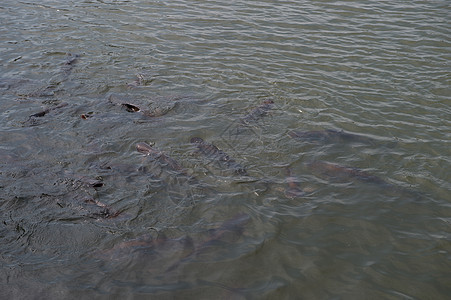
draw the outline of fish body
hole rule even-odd
[[[92,198],[89,198],[84,200],[85,203],[94,205],[99,208],[100,208],[100,211],[93,213],[93,216],[98,217],[104,219],[110,219],[118,217],[122,212],[123,211],[118,211],[114,210],[108,205],[96,199]]]
[[[244,167],[238,163],[227,154],[214,145],[206,142],[202,138],[194,137],[189,141],[197,147],[199,152],[221,165],[225,166],[228,168],[233,170],[235,174],[242,175],[248,175]]]
[[[290,168],[286,168],[287,177],[286,178],[287,184],[288,186],[285,191],[285,196],[288,198],[296,198],[305,196],[305,192],[301,189],[298,178],[294,177]]]
[[[390,185],[389,183],[377,176],[371,174],[358,168],[353,167],[349,167],[323,161],[313,161],[315,162],[308,163],[307,166],[313,173],[340,181],[356,180],[364,182],[368,182],[385,185]]]
[[[138,238],[122,242],[107,250],[97,253],[96,257],[112,260],[117,260],[127,258],[136,253],[154,252],[163,255],[168,252],[170,253],[178,248],[189,253],[194,249],[192,239],[188,237],[184,237],[169,239],[162,235],[160,235],[154,239],[150,234],[146,234]]]
[[[65,81],[71,73],[73,69],[78,61],[80,57],[80,55],[78,54],[67,53],[65,62],[64,63],[62,67],[62,73],[63,77],[62,81]]]
[[[148,144],[143,142],[141,142],[136,144],[137,151],[150,157],[154,160],[159,162],[162,166],[174,172],[177,176],[170,176],[171,179],[176,181],[178,187],[182,187],[185,185],[181,184],[185,182],[190,186],[185,188],[184,187],[184,191],[191,190],[196,186],[200,188],[201,184],[198,179],[194,176],[190,175],[186,169],[174,159],[168,156],[163,152],[154,148]]]
[[[33,114],[29,116],[29,119],[41,117],[43,117],[51,111],[56,110],[60,108],[62,108],[68,105],[69,104],[64,102],[54,107],[50,108],[48,108],[40,112]]]
[[[0,88],[6,91],[11,90],[15,94],[21,98],[40,97],[51,97],[55,96],[55,93],[59,91],[58,89],[63,82],[67,81],[71,72],[75,65],[78,60],[79,55],[68,54],[65,61],[59,71],[49,80],[47,84],[43,85],[40,81],[21,78],[0,78]]]
[[[339,142],[360,142],[364,143],[373,144],[375,140],[367,137],[355,134],[345,132],[342,130],[325,129],[327,130],[311,131],[305,131],[293,130],[287,133],[293,138],[294,138],[309,142],[317,143],[324,142],[322,143]]]
[[[161,163],[167,166],[172,170],[184,173],[184,169],[177,161],[170,157],[165,154],[165,153],[154,148],[148,144],[143,142],[141,142],[136,144],[136,147],[137,151],[143,154],[148,155],[157,160]]]
[[[137,73],[136,78],[134,81],[127,83],[127,86],[129,89],[139,87],[144,85],[145,79],[144,75],[140,74],[138,74]]]
[[[66,57],[66,61],[65,61],[64,65],[69,66],[69,65],[72,66],[76,64],[77,63],[80,56],[81,55],[77,54],[67,53]]]
[[[210,230],[210,237],[206,239],[196,246],[191,253],[190,253],[175,264],[171,266],[168,270],[169,271],[173,270],[181,264],[200,255],[207,249],[215,243],[222,241],[230,237],[236,238],[241,236],[244,231],[244,227],[250,220],[250,216],[244,213],[240,213],[222,223],[218,228]]]
[[[149,106],[149,104],[144,104],[140,105],[138,104],[132,103],[121,97],[114,95],[110,95],[107,100],[113,104],[121,106],[124,109],[129,112],[139,112],[148,117],[158,117],[162,116],[166,114],[174,108],[177,104],[177,102],[173,102],[165,107],[157,107],[150,109],[146,109],[144,108],[146,105]],[[151,102],[149,99],[148,101],[150,104]]]
[[[250,216],[244,213],[240,213],[229,219],[225,221],[217,228],[209,230],[210,236],[197,246],[195,250],[192,254],[194,256],[198,255],[201,252],[208,247],[217,242],[226,239],[226,235],[227,236],[231,235],[236,238],[242,235],[244,231],[244,227],[250,220]]]
[[[222,223],[220,227],[217,228],[210,231],[210,238],[204,241],[199,247],[200,248],[214,240],[219,240],[225,236],[227,232],[232,232],[239,235],[243,234],[244,227],[250,220],[250,216],[244,213],[240,213]]]
[[[259,106],[255,108],[243,117],[241,118],[240,122],[244,125],[249,125],[256,122],[263,117],[267,115],[270,110],[274,107],[274,101],[269,99],[267,99]]]

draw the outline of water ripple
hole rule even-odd
[[[144,294],[153,296],[247,298],[357,298],[364,294],[371,298],[443,298],[446,293],[446,262],[449,255],[449,228],[450,154],[450,47],[449,4],[445,1],[262,1],[120,1],[104,0],[68,1],[42,0],[0,3],[1,29],[0,126],[2,141],[0,148],[0,206],[5,213],[1,219],[1,263],[7,268],[1,280],[9,285],[0,295],[7,298],[51,297],[65,295],[89,297]],[[202,157],[189,141],[198,136],[227,154],[221,159],[233,159],[245,168],[249,176],[238,176],[211,157]],[[66,79],[60,78],[67,52],[81,55]],[[151,143],[156,155],[145,156],[135,149],[136,143]],[[120,248],[114,261],[96,254],[108,252]],[[235,215],[246,215],[249,223],[237,227]],[[110,95],[120,95],[124,103],[109,102]],[[157,116],[142,112],[151,109],[165,112]],[[261,106],[273,101],[273,106],[267,111]],[[290,133],[297,130],[301,139]]]

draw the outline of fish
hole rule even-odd
[[[274,107],[274,101],[270,99],[266,99],[268,100],[264,100],[262,104],[250,111],[250,112],[240,119],[241,124],[245,125],[249,125],[256,122],[263,117],[267,115],[270,110]]]
[[[80,55],[76,54],[68,53],[66,55],[65,61],[62,66],[59,72],[51,79],[47,85],[36,90],[25,96],[27,97],[49,97],[54,96],[57,91],[58,86],[60,86],[63,82],[67,81],[80,56]]]
[[[129,89],[139,87],[144,85],[145,79],[144,75],[141,74],[137,74],[135,80],[129,83],[127,83],[127,86]]]
[[[209,230],[209,237],[204,240],[195,247],[193,248],[192,252],[187,255],[169,268],[167,271],[171,271],[175,269],[180,265],[202,254],[207,249],[212,246],[216,243],[223,241],[227,238],[237,238],[241,236],[244,231],[244,227],[251,219],[249,215],[245,213],[240,213],[229,219],[224,222],[217,228]]]
[[[56,110],[60,108],[66,107],[69,104],[65,102],[62,103],[54,107],[50,108],[48,108],[40,112],[30,115],[28,120],[35,118],[43,117],[50,112],[54,110]]]
[[[36,85],[37,83],[36,81],[28,79],[20,78],[0,78],[0,89],[2,89],[6,91],[10,90],[14,90],[27,85]]]
[[[0,89],[14,94],[20,98],[20,99],[24,99],[32,97],[53,97],[58,90],[58,88],[63,82],[67,80],[78,59],[81,56],[68,53],[66,57],[65,61],[59,71],[49,80],[47,84],[42,84],[41,81],[22,78],[0,78]]]
[[[244,230],[244,226],[250,221],[250,216],[245,213],[239,213],[233,217],[223,222],[220,227],[210,230],[210,237],[203,242],[198,248],[199,249],[205,248],[207,246],[213,241],[221,240],[228,232],[233,232],[233,233],[241,236]]]
[[[156,160],[157,160],[164,165],[165,165],[174,171],[185,173],[184,169],[177,161],[172,158],[168,156],[162,151],[156,149],[148,144],[144,142],[141,142],[136,144],[136,150],[141,153],[151,157]]]
[[[235,174],[240,175],[248,175],[246,169],[234,160],[227,154],[214,145],[206,142],[202,138],[194,137],[189,140],[193,144],[197,147],[199,152],[208,157],[219,164],[227,167],[228,168],[233,170]]]
[[[64,174],[67,178],[66,182],[70,182],[73,181],[73,188],[77,189],[80,187],[89,187],[97,190],[103,187],[104,183],[102,177],[98,177],[94,178],[81,175],[74,173],[70,171],[65,171]],[[102,218],[107,219],[115,218],[123,212],[114,210],[108,205],[93,197],[88,197],[83,200],[84,203],[94,205],[101,210],[92,214],[93,216]]]
[[[310,131],[306,131],[292,130],[288,132],[288,135],[293,138],[308,142],[318,143],[322,142],[324,143],[347,142],[357,142],[361,143],[374,144],[377,140],[370,138],[364,136],[346,132],[342,130],[325,129],[327,130]]]
[[[80,55],[78,54],[67,53],[66,55],[66,59],[61,69],[62,75],[63,76],[61,81],[60,82],[67,80],[73,69],[78,61],[79,61]]]
[[[107,100],[113,104],[118,105],[125,109],[126,111],[134,113],[134,112],[138,112],[142,113],[145,117],[160,117],[166,114],[174,108],[177,104],[177,102],[172,102],[169,106],[165,107],[155,107],[151,109],[145,109],[144,107],[150,104],[145,104],[141,105],[132,103],[126,100],[121,97],[114,95],[110,95]],[[148,102],[151,103],[150,99]]]
[[[93,204],[97,207],[101,209],[99,212],[93,213],[93,216],[98,217],[105,219],[110,219],[115,218],[120,215],[123,211],[116,211],[111,208],[111,207],[96,199],[92,198],[88,198],[83,201],[88,204]]]
[[[291,169],[287,167],[286,170],[287,175],[286,179],[288,186],[285,191],[285,196],[288,198],[296,198],[305,196],[305,192],[301,189],[298,178],[294,177]]]
[[[122,242],[107,250],[97,252],[95,256],[99,258],[110,260],[118,260],[127,258],[136,253],[146,253],[153,252],[157,253],[162,252],[159,254],[164,255],[168,253],[173,254],[172,252],[178,248],[182,251],[182,257],[186,256],[185,252],[190,253],[194,247],[192,239],[190,237],[184,236],[177,238],[168,239],[165,235],[161,234],[154,238],[149,234],[145,234],[137,238]]]
[[[313,173],[318,175],[322,177],[333,178],[334,180],[341,181],[357,180],[362,182],[366,182],[373,183],[381,185],[392,186],[392,185],[381,178],[377,176],[371,174],[358,168],[352,167],[343,166],[341,165],[323,161],[315,161],[313,162],[307,163],[307,168],[311,170]]]
[[[174,172],[177,176],[170,176],[171,180],[176,182],[177,187],[182,189],[185,193],[193,190],[198,188],[201,190],[205,189],[210,190],[210,188],[206,187],[194,176],[189,173],[179,162],[167,155],[162,151],[158,150],[146,143],[141,142],[136,144],[137,151],[145,155],[150,157],[154,160],[159,162],[162,166]],[[189,188],[184,185],[189,183]],[[192,195],[190,192],[190,198]],[[187,188],[182,188],[185,186]]]
[[[66,177],[70,177],[79,182],[83,184],[91,187],[95,189],[103,187],[104,185],[102,177],[99,176],[95,178],[90,177],[73,173],[74,172],[68,171],[66,170],[64,173]]]
[[[0,148],[0,164],[5,164],[16,163],[20,160],[18,155]]]

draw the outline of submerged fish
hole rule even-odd
[[[244,227],[250,220],[250,216],[244,213],[240,213],[222,223],[222,225],[217,228],[209,230],[210,237],[206,239],[197,245],[193,250],[193,251],[179,261],[168,269],[168,272],[176,268],[181,264],[200,255],[207,249],[212,246],[216,243],[226,240],[234,239],[238,238],[242,235],[244,231]]]
[[[213,241],[219,240],[223,238],[226,234],[231,232],[235,235],[241,236],[244,230],[244,226],[250,221],[250,215],[243,213],[239,213],[230,219],[223,222],[220,227],[210,230],[210,237],[201,244],[201,245],[196,248],[200,249],[204,248]]]
[[[45,116],[48,113],[54,110],[56,110],[60,108],[66,107],[69,104],[64,102],[54,107],[48,108],[40,112],[33,114],[29,116],[29,119],[41,117]]]
[[[287,175],[286,179],[288,186],[285,191],[285,196],[289,198],[296,198],[305,196],[305,192],[300,188],[300,186],[298,178],[294,177],[290,168],[287,167],[286,170]]]
[[[138,104],[132,103],[121,97],[114,95],[110,95],[107,100],[113,104],[118,105],[125,109],[126,111],[131,112],[139,112],[148,117],[158,117],[162,116],[166,114],[170,111],[176,106],[177,102],[172,102],[165,107],[156,107],[152,108],[150,107],[152,102],[149,100],[145,101],[149,103]]]
[[[294,138],[309,142],[323,142],[327,143],[332,142],[357,142],[361,143],[374,144],[377,140],[360,135],[344,132],[342,129],[341,131],[330,129],[325,130],[313,131],[303,131],[293,130],[288,132],[288,135]]]
[[[142,142],[136,144],[137,151],[150,157],[155,161],[158,161],[161,166],[166,169],[173,172],[172,174],[166,174],[166,181],[169,183],[175,183],[172,187],[170,192],[174,194],[177,197],[184,195],[186,196],[194,202],[193,195],[194,197],[193,191],[199,192],[209,188],[203,186],[195,176],[189,174],[189,172],[180,164],[174,159],[165,154],[163,151],[158,150],[146,143]]]
[[[77,62],[80,57],[80,55],[78,54],[67,53],[66,55],[66,59],[61,69],[62,74],[62,78],[60,82],[67,80],[69,75],[70,75]]]
[[[22,78],[0,78],[0,89],[9,92],[7,93],[12,93],[21,98],[40,97],[53,97],[62,83],[67,80],[71,72],[74,67],[76,62],[79,55],[68,54],[65,62],[59,71],[54,74],[47,84],[41,81]]]
[[[49,97],[54,96],[58,88],[63,82],[67,81],[80,56],[80,55],[76,54],[68,53],[66,55],[65,61],[62,66],[60,70],[56,75],[51,78],[49,82],[46,86],[39,88],[28,94],[22,96],[29,97]]]
[[[235,174],[242,175],[248,175],[244,167],[231,158],[224,152],[214,145],[206,142],[201,138],[197,137],[194,137],[189,141],[193,144],[197,146],[199,152],[203,154],[219,164],[233,170]]]
[[[137,151],[143,154],[151,156],[153,159],[157,160],[164,165],[175,171],[182,172],[180,173],[185,173],[184,169],[177,161],[172,158],[168,156],[162,151],[156,149],[150,145],[146,143],[142,142],[136,144],[136,147]]]
[[[137,74],[135,80],[129,83],[127,83],[127,86],[129,89],[138,87],[143,86],[145,82],[145,78],[144,75],[140,74]]]
[[[313,173],[323,177],[331,178],[335,180],[341,181],[356,180],[364,182],[368,182],[390,186],[392,185],[379,177],[371,174],[358,168],[353,167],[349,167],[323,161],[313,161],[315,162],[308,163],[307,166]]]
[[[92,204],[101,209],[99,212],[93,213],[93,216],[98,217],[105,219],[110,219],[115,218],[120,215],[123,211],[116,211],[111,208],[111,207],[96,199],[92,198],[88,198],[83,201],[88,204]]]
[[[270,110],[274,107],[274,102],[275,101],[268,99],[262,102],[262,104],[255,108],[239,120],[244,125],[248,125],[256,122],[263,117],[267,115]]]
[[[149,252],[159,253],[163,256],[168,253],[174,255],[173,251],[177,250],[182,251],[182,257],[186,256],[185,252],[190,253],[194,247],[191,237],[184,237],[169,239],[163,235],[159,235],[154,239],[149,233],[138,238],[122,242],[107,250],[96,253],[96,256],[103,259],[116,260],[127,258],[136,253],[151,253]]]

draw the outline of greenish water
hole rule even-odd
[[[450,11],[448,1],[203,1],[3,1],[0,5],[0,210],[0,299],[90,299],[94,298],[209,299],[446,299],[451,292],[450,121]],[[150,153],[137,152],[136,143],[152,143]],[[203,138],[203,147],[189,141],[194,137]]]

